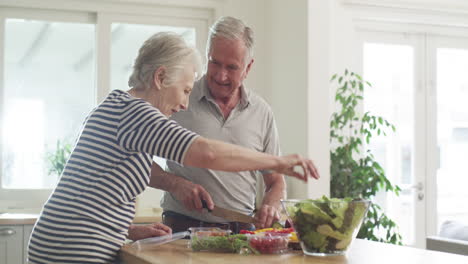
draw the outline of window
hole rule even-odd
[[[182,35],[190,45],[195,46],[195,28],[177,27],[153,25],[129,24],[125,23],[112,23],[111,29],[112,33],[111,38],[111,89],[116,89],[127,90],[128,79],[132,71],[132,66],[138,51],[144,41],[157,32],[168,31],[175,32]]]
[[[56,184],[59,176],[51,168],[49,159],[56,151],[58,146],[73,145],[87,113],[113,89],[129,90],[127,84],[134,60],[143,41],[153,34],[162,31],[173,31],[181,34],[192,44],[203,52],[207,35],[208,23],[212,15],[211,10],[201,8],[192,10],[188,8],[147,5],[130,9],[124,4],[115,4],[112,9],[115,13],[109,12],[101,13],[104,3],[95,3],[89,12],[75,11],[55,11],[43,9],[9,8],[0,7],[0,50],[0,60],[3,60],[0,73],[0,213],[7,207],[9,212],[22,208],[36,208],[32,212],[39,210]],[[165,161],[155,158],[161,164]]]
[[[49,156],[56,151],[58,140],[65,144],[72,144],[80,128],[84,116],[95,104],[95,77],[94,62],[95,26],[91,24],[19,19],[6,19],[5,30],[5,69],[3,94],[4,102],[3,112],[2,177],[2,188],[20,189],[39,188],[54,188],[59,175],[50,171]]]
[[[157,25],[134,24],[126,23],[111,23],[111,65],[110,69],[111,73],[110,77],[111,81],[110,85],[111,89],[129,90],[128,80],[133,70],[132,66],[139,49],[145,40],[157,32],[169,31],[181,34],[188,43],[194,46],[196,45],[196,32],[195,28],[187,27],[180,27]],[[165,159],[154,156],[154,161],[158,163],[164,169],[166,165]],[[151,199],[153,201],[157,201],[161,195],[161,191],[156,191],[158,192],[155,198]]]

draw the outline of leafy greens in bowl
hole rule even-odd
[[[309,255],[321,256],[336,255],[344,255],[350,244],[357,234],[369,207],[370,203],[368,200],[345,198],[341,199],[337,198],[327,198],[325,196],[319,199],[293,200],[281,200],[282,204],[294,226],[304,254]]]

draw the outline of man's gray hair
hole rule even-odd
[[[161,32],[155,34],[145,41],[139,50],[138,55],[134,62],[133,71],[128,82],[129,87],[141,89],[148,89],[153,87],[154,74],[157,69],[163,66],[166,68],[163,85],[167,86],[178,80],[181,72],[187,66],[193,66],[196,80],[201,77],[202,69],[200,54],[196,48],[189,46],[181,36],[172,32]]]
[[[235,18],[233,17],[227,16],[220,18],[212,25],[210,29],[206,51],[206,55],[208,59],[211,48],[213,40],[217,37],[223,37],[229,39],[239,39],[243,41],[247,49],[248,58],[253,58],[254,38],[252,29],[244,24],[241,20]]]

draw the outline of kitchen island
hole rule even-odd
[[[357,239],[351,246],[346,256],[320,257],[307,256],[303,255],[302,251],[291,251],[287,254],[269,255],[246,255],[222,253],[200,252],[193,252],[188,246],[188,240],[179,240],[166,244],[157,246],[147,247],[143,250],[137,251],[129,245],[126,245],[121,249],[120,256],[124,263],[129,264],[160,264],[164,263],[217,264],[235,264],[239,263],[260,264],[272,264],[276,263],[287,264],[311,263],[320,264],[404,264],[408,263],[415,264],[468,264],[468,256],[458,255],[426,250],[375,242],[366,240]]]
[[[39,215],[38,213],[0,213],[0,264],[10,264],[27,263],[26,259],[27,253],[27,247],[33,227]],[[142,224],[162,221],[160,215],[156,216],[138,216],[134,218],[133,223],[136,224]]]

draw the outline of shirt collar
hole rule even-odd
[[[204,98],[215,101],[211,94],[209,90],[208,85],[206,80],[207,76],[205,74],[200,81],[200,86],[199,93],[196,98],[197,98],[199,102],[201,100]],[[240,87],[241,91],[241,96],[240,105],[242,109],[246,108],[250,103],[251,93],[245,86],[244,84]]]

